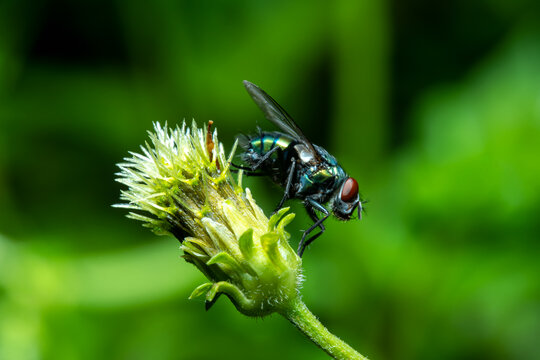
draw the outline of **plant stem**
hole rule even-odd
[[[316,317],[298,297],[291,304],[290,308],[284,310],[282,314],[302,332],[324,351],[335,359],[353,359],[368,360],[363,356],[343,341],[328,331]]]

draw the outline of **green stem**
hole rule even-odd
[[[282,314],[312,341],[324,351],[335,359],[355,359],[368,360],[363,356],[343,341],[328,331],[315,316],[310,311],[304,303],[299,298],[291,303],[291,307],[283,311]]]

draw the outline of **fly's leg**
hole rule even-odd
[[[319,220],[320,222],[318,225],[317,223],[313,225],[313,228],[316,228],[317,226],[321,226],[321,232],[317,233],[311,237],[303,243],[305,236],[303,236],[298,248],[297,253],[299,257],[302,257],[303,253],[307,247],[309,245],[317,238],[321,235],[323,234],[324,230],[325,229],[323,224],[321,223],[329,216],[325,216]],[[310,228],[303,234],[306,235],[308,231],[312,230],[314,230]]]
[[[312,236],[312,237],[305,241],[304,248],[305,248],[309,245],[326,230],[324,224],[321,222],[319,226],[321,230],[320,232]],[[312,220],[316,223],[320,220],[314,210],[314,208],[309,206],[310,207],[306,207],[308,214]],[[324,212],[327,217],[329,215],[326,215],[326,212]]]
[[[273,212],[273,214],[277,212],[280,208],[281,209],[285,201],[289,198],[289,194],[291,186],[295,168],[296,164],[296,162],[293,157],[292,159],[291,157],[291,164],[289,168],[284,194],[281,200]]]
[[[252,166],[251,167],[251,171],[256,171],[266,160],[270,158],[272,154],[281,148],[276,146],[267,152],[261,157],[257,163]]]
[[[329,217],[329,213],[327,209],[313,199],[307,198],[307,204],[306,208],[309,215],[315,222],[310,228],[305,231],[302,237],[298,247],[297,254],[301,258],[306,247],[310,244],[317,238],[325,231],[325,227],[322,223]],[[311,232],[317,228],[318,227],[322,230],[313,236],[306,240],[306,238]],[[324,214],[322,218],[318,218],[314,210],[317,210]]]
[[[276,146],[264,154],[258,161],[258,162],[251,166],[244,166],[235,164],[231,162],[231,165],[238,169],[246,170],[248,171],[255,172],[264,162],[270,158],[273,153],[282,148]]]
[[[232,172],[238,172],[239,169],[244,170],[251,171],[251,167],[244,166],[235,164],[236,163],[231,162],[230,164],[236,169],[231,169]]]

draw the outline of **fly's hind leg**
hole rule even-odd
[[[258,162],[251,166],[250,169],[252,171],[256,171],[264,162],[270,158],[272,154],[280,149],[280,148],[276,146],[267,152],[260,158]]]
[[[230,170],[233,172],[238,172],[238,170],[242,170],[251,171],[251,167],[246,166],[238,165],[232,162],[230,164],[235,168]]]
[[[238,165],[231,162],[231,165],[237,169],[240,169],[245,170],[250,172],[251,173],[246,173],[246,175],[250,175],[259,169],[264,162],[270,158],[273,153],[280,149],[279,147],[274,147],[263,155],[256,163],[250,166],[248,166]]]

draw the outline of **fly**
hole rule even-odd
[[[357,210],[359,220],[361,217],[362,203],[359,196],[358,183],[354,178],[348,176],[334,157],[323,148],[310,142],[299,127],[281,106],[263,90],[248,81],[243,82],[249,94],[268,120],[284,132],[261,132],[255,136],[248,137],[243,146],[245,151],[241,156],[242,161],[248,166],[235,166],[248,171],[245,175],[260,175],[270,177],[273,182],[284,188],[283,196],[275,211],[281,208],[286,200],[293,198],[302,200],[309,216],[315,222],[303,234],[298,247],[297,254],[301,257],[306,247],[322,234],[325,230],[324,221],[330,216],[330,211],[326,209],[325,204],[329,205],[334,216],[340,220],[349,221]],[[308,237],[316,228],[320,228],[320,232]],[[317,212],[323,215],[318,216]]]

